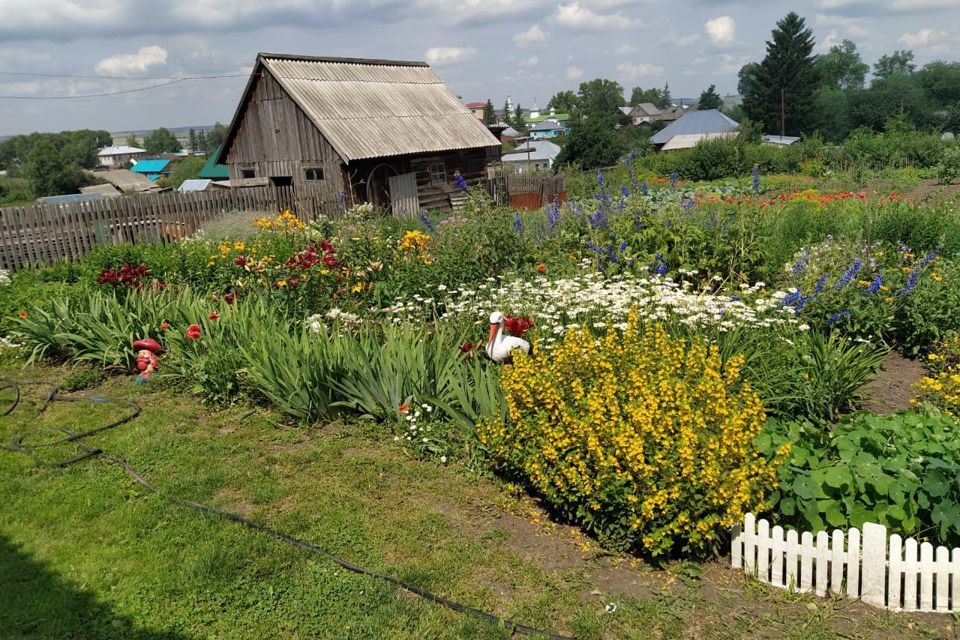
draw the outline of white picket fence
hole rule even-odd
[[[886,528],[880,524],[865,523],[862,532],[853,527],[846,533],[835,529],[832,534],[788,531],[779,526],[770,527],[769,522],[747,513],[742,527],[734,528],[731,550],[732,566],[768,584],[797,591],[812,591],[821,596],[829,592],[863,600],[872,605],[896,611],[960,612],[960,548],[949,549],[893,534],[888,536]]]

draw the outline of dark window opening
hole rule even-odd
[[[429,166],[431,180],[431,184],[445,184],[447,181],[445,163],[436,163]]]
[[[255,169],[240,169],[240,177],[244,179],[255,178]]]
[[[277,187],[291,186],[293,182],[292,177],[288,176],[276,176],[270,178],[272,184]]]
[[[305,180],[310,181],[320,181],[324,180],[324,172],[323,168],[317,167],[311,167],[305,169]]]

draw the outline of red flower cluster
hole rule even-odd
[[[534,326],[533,320],[529,316],[519,317],[513,317],[507,316],[504,323],[507,330],[511,334],[518,337],[522,336],[525,332]]]
[[[201,327],[196,324],[191,324],[185,334],[185,338],[192,340],[199,340],[201,333]]]
[[[142,279],[150,274],[149,268],[143,263],[136,267],[126,263],[119,270],[107,269],[103,269],[98,276],[96,282],[100,285],[108,284],[117,286],[122,285],[130,288],[143,289],[143,283]]]
[[[481,349],[484,346],[482,342],[472,343],[466,340],[460,348],[460,352],[466,354],[471,354],[472,351]]]
[[[335,256],[336,252],[335,248],[332,243],[326,240],[322,240],[317,248],[312,245],[308,245],[301,251],[287,260],[285,266],[289,268],[296,268],[302,270],[308,270],[320,262],[327,268],[336,268],[339,266]]]

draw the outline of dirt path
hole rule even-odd
[[[937,179],[929,179],[927,180],[922,180],[915,189],[906,194],[907,198],[917,204],[922,203],[929,206],[933,206],[954,199],[960,195],[960,181],[947,185],[941,185]]]
[[[868,411],[879,414],[887,414],[911,408],[910,401],[914,394],[912,386],[928,373],[924,366],[918,361],[907,359],[898,353],[891,351],[882,362],[881,370],[876,378],[864,387],[864,394],[865,400],[861,407]]]

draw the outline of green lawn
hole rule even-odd
[[[269,411],[244,407],[215,411],[155,385],[134,386],[129,378],[116,378],[85,394],[137,398],[145,409],[136,421],[90,439],[91,443],[128,460],[161,490],[244,514],[367,567],[400,577],[437,593],[535,627],[582,638],[956,638],[955,620],[948,616],[897,616],[848,601],[795,596],[748,582],[719,563],[706,565],[699,582],[608,554],[569,528],[551,524],[531,501],[497,480],[473,476],[458,464],[443,466],[410,460],[382,427],[358,424],[293,428],[279,424]],[[179,507],[141,489],[117,466],[91,459],[65,469],[39,467],[26,455],[0,452],[0,638],[103,639],[318,638],[508,638],[510,633],[428,602],[371,578],[358,576],[253,531]],[[114,405],[56,403],[39,422],[79,430],[103,423]],[[0,443],[33,424],[39,389],[32,388],[27,402],[10,417],[0,418]],[[7,372],[20,379],[62,379],[68,370],[30,368]],[[43,453],[53,459],[75,454],[70,448]]]

